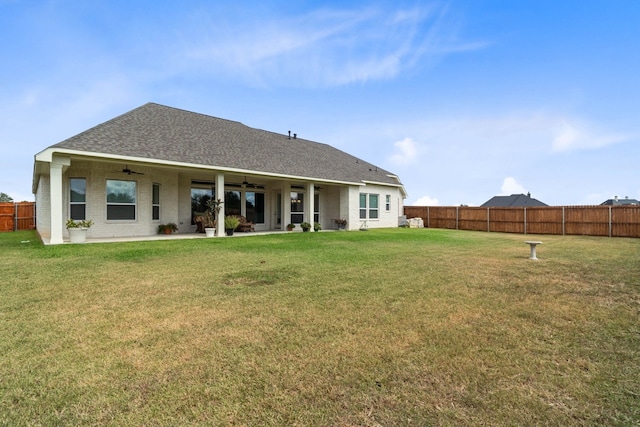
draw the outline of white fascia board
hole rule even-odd
[[[386,175],[397,180],[399,184],[393,184],[374,181],[363,180],[362,182],[366,184],[370,184],[377,185],[399,188],[403,196],[403,198],[407,198],[408,194],[404,186],[400,181],[398,177],[394,175]]]
[[[134,162],[166,166],[170,166],[195,169],[200,169],[249,175],[269,177],[283,179],[309,181],[328,184],[351,185],[363,185],[358,182],[335,180],[284,174],[264,172],[259,171],[218,166],[180,162],[158,159],[116,155],[104,153],[90,152],[60,148],[49,148],[35,155],[36,162],[52,162],[54,154],[62,154],[87,158],[94,158],[127,162]]]
[[[39,180],[38,177],[39,177],[39,173],[37,170],[38,166],[38,162],[34,159],[33,173],[32,180],[32,194],[36,194],[37,192]]]
[[[403,196],[404,199],[408,198],[408,194],[405,188],[400,179],[397,175],[393,174],[388,174],[387,176],[391,178],[396,180],[399,184],[401,188],[401,192]]]
[[[363,180],[362,183],[367,184],[377,185],[384,186],[399,188],[403,187],[403,185],[401,184],[390,184],[392,183],[373,181]]]

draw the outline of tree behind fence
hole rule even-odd
[[[0,203],[0,232],[6,231],[25,230],[30,230],[35,228],[35,202],[4,203]]]
[[[640,206],[571,206],[549,207],[451,207],[429,206],[404,206],[404,214],[409,218],[421,217],[426,227],[481,231],[529,234],[583,235],[618,237],[640,237]]]

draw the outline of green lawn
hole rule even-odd
[[[394,229],[363,232],[293,233],[251,237],[76,245],[41,246],[32,232],[0,233],[0,425],[158,425],[344,426],[451,425],[632,425],[640,421],[640,239],[516,235],[427,229]],[[537,262],[528,259],[528,239],[542,239]]]

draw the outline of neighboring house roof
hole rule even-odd
[[[640,201],[639,201],[635,199],[631,199],[627,196],[623,199],[619,199],[617,196],[613,199],[609,199],[602,203],[601,205],[640,205]]]
[[[481,205],[481,207],[527,207],[544,206],[548,206],[548,205],[534,198],[531,198],[530,193],[526,194],[513,194],[509,196],[496,196]]]
[[[91,155],[98,153],[104,155],[191,166],[204,166],[221,170],[255,172],[259,174],[358,184],[370,182],[387,184],[402,187],[398,177],[394,174],[328,145],[290,136],[248,127],[241,123],[152,103],[148,103],[52,146],[43,152],[50,150]]]

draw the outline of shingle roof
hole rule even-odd
[[[237,169],[268,174],[276,174],[330,181],[355,182],[368,181],[396,185],[400,182],[389,176],[394,174],[328,145],[252,128],[241,123],[152,103],[148,103],[133,110],[90,129],[50,147],[121,156],[151,159],[214,167]]]
[[[548,206],[548,205],[534,198],[531,198],[530,195],[520,194],[513,194],[509,196],[495,196],[486,202],[481,205],[481,207],[527,207],[544,206]]]
[[[628,196],[623,199],[616,198],[612,199],[608,199],[600,205],[640,205],[640,201],[639,201],[635,199],[629,199]]]

